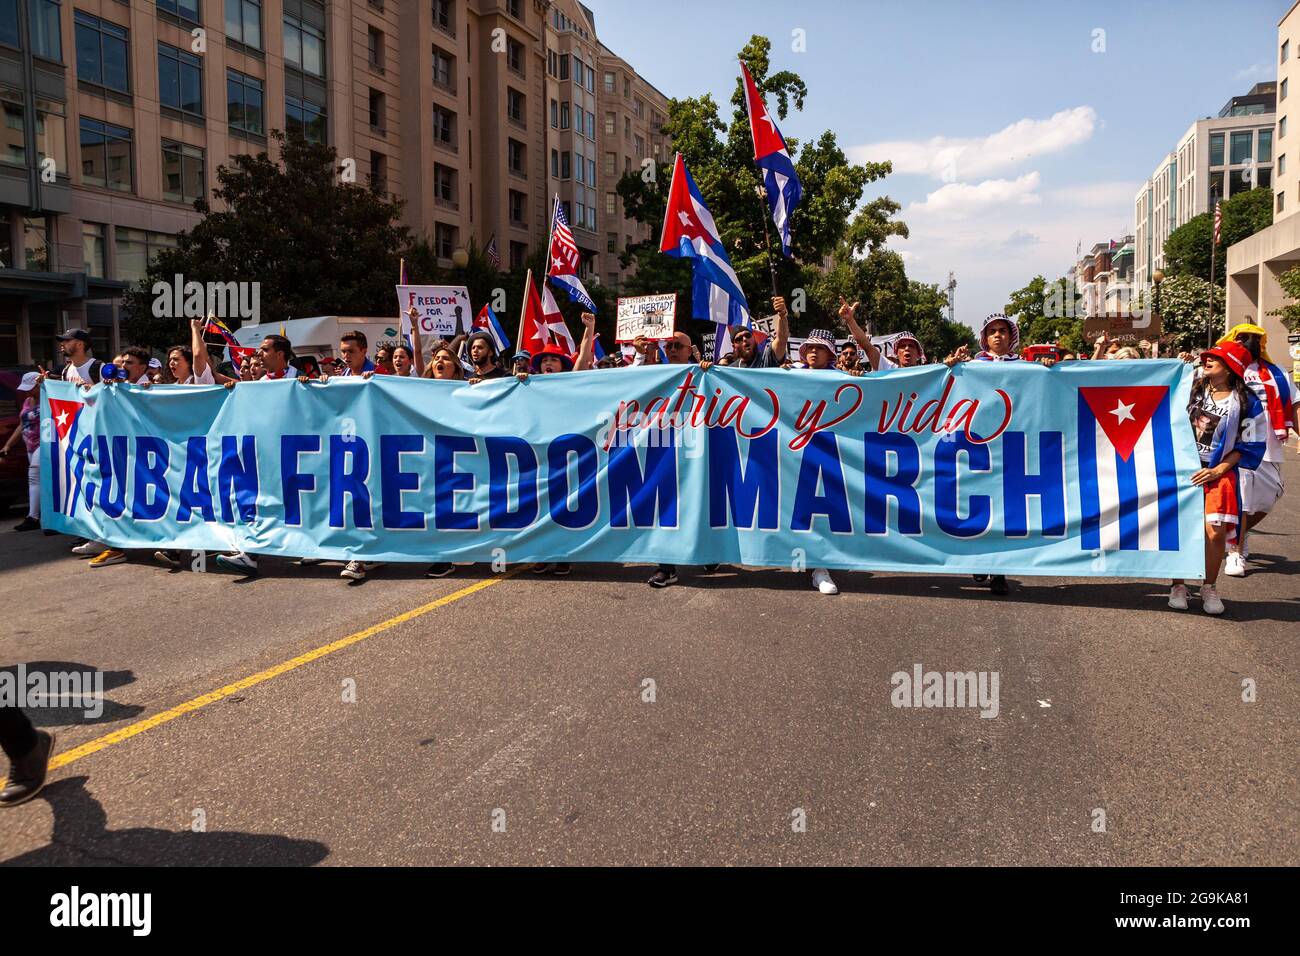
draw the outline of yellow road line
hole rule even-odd
[[[55,756],[48,765],[51,771],[93,754],[225,698],[293,670],[467,597],[517,574],[520,568],[482,580],[453,593],[293,658],[78,746]],[[0,779],[0,789],[6,783]]]

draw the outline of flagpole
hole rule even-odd
[[[1214,343],[1214,317],[1213,296],[1215,273],[1215,263],[1218,240],[1218,223],[1220,211],[1217,198],[1214,212],[1215,212],[1212,228],[1211,256],[1208,298],[1207,348],[1212,348]]]
[[[763,224],[765,241],[766,254],[770,272],[772,293],[773,297],[778,297],[777,276],[770,245],[770,233],[767,220],[766,191],[761,182],[755,189],[756,196],[760,199],[761,214],[760,218]]]

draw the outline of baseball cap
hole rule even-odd
[[[56,337],[58,341],[78,340],[88,345],[92,342],[90,336],[87,331],[80,329],[71,329]]]
[[[18,387],[16,390],[25,392],[33,390],[40,378],[39,373],[31,371],[24,374]]]
[[[162,363],[160,359],[156,357],[154,357],[149,360],[148,365],[149,368],[158,369],[162,368]]]
[[[513,357],[514,361],[524,360],[525,361],[531,361],[532,355],[530,352],[524,349],[520,349]]]

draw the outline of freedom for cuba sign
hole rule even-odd
[[[476,384],[390,377],[244,383],[233,387],[98,385],[90,389],[51,380],[42,391],[42,510],[44,526],[123,548],[177,548],[344,560],[649,562],[1024,575],[1196,578],[1204,574],[1202,492],[1189,481],[1199,462],[1186,412],[1192,373],[1181,361],[1067,363],[1051,368],[1024,362],[927,366],[854,377],[833,371],[664,366],[499,379]]]

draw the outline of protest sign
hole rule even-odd
[[[427,350],[432,342],[441,339],[450,339],[459,333],[468,331],[473,314],[466,287],[421,285],[398,285],[397,290],[399,309],[403,322],[403,335],[409,332],[409,321],[408,310],[413,306],[417,309],[422,346]]]
[[[617,299],[617,310],[616,341],[624,342],[633,340],[641,336],[653,340],[666,340],[673,336],[675,329],[676,293],[669,293]]]

